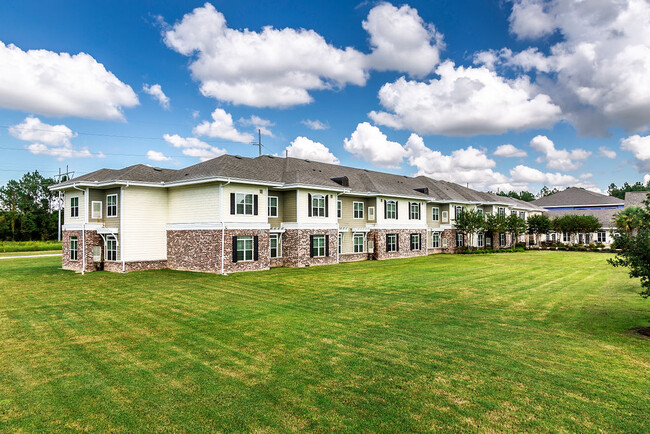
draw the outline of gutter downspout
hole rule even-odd
[[[85,197],[84,201],[85,207],[84,219],[84,223],[82,223],[82,269],[81,274],[85,276],[86,259],[85,236],[85,225],[88,219],[88,188],[85,190],[77,187],[76,184],[71,185],[73,188],[83,192]]]
[[[120,256],[122,264],[122,272],[125,273],[125,261],[123,253],[123,242],[124,228],[123,224],[124,220],[123,217],[124,209],[123,205],[124,203],[124,191],[129,185],[128,180],[125,186],[120,187],[120,211],[119,209],[120,215]]]
[[[224,208],[223,203],[223,189],[224,185],[227,185],[231,183],[230,177],[226,183],[226,184],[221,183],[219,186],[220,215],[221,225],[222,223],[221,246],[221,274],[224,275],[224,264],[225,242],[225,227],[223,209]]]

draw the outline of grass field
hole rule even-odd
[[[60,270],[59,257],[0,261],[0,430],[84,430],[143,431],[162,430],[284,430],[415,431],[427,430],[548,431],[647,431],[650,424],[650,342],[630,330],[650,325],[650,301],[638,297],[639,284],[605,263],[606,254],[568,252],[533,252],[512,254],[431,257],[297,269],[279,269],[222,276],[169,271],[154,271],[125,274],[91,273],[84,276]]]
[[[17,252],[23,252],[46,251],[56,250],[60,251],[62,246],[61,242],[55,241],[0,241],[0,253]]]
[[[4,257],[25,256],[30,256],[50,254],[61,254],[61,250],[60,249],[58,250],[48,250],[38,251],[34,251],[6,252],[0,252],[0,258]]]

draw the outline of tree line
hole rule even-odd
[[[26,173],[20,180],[9,180],[6,185],[0,187],[0,240],[24,241],[47,240],[56,240],[58,233],[58,210],[54,210],[56,195],[47,188],[55,183],[54,179],[44,177],[37,171]]]

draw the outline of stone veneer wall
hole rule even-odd
[[[76,231],[62,231],[62,269],[71,270],[81,272],[83,267],[83,257],[84,253],[83,248],[84,243],[81,230]],[[101,246],[103,251],[104,241],[99,234],[95,231],[85,230],[85,248],[86,264],[85,271],[89,272],[101,269],[101,263],[95,263],[93,259],[93,246]],[[70,260],[70,238],[77,235],[77,260]]]
[[[369,254],[367,253],[345,253],[343,254],[339,254],[339,262],[348,262],[361,261],[368,260],[369,258]]]
[[[159,260],[157,261],[129,261],[125,262],[124,267],[124,272],[137,271],[154,270],[167,268],[167,260]],[[117,272],[123,272],[122,261],[104,261],[104,271]]]
[[[299,267],[319,265],[333,264],[337,263],[337,248],[338,238],[336,229],[326,230],[304,229],[287,229],[283,235],[282,243],[283,265],[289,267]],[[314,258],[310,257],[310,235],[329,235],[329,256]]]
[[[373,258],[381,260],[386,259],[419,256],[424,256],[428,254],[426,245],[427,237],[427,229],[418,230],[412,229],[383,229],[381,230],[373,230],[368,233],[368,240],[374,241],[374,249]],[[386,234],[397,234],[399,239],[399,250],[394,252],[386,252]],[[410,250],[410,235],[419,232],[421,248],[418,250]]]
[[[221,230],[169,230],[167,234],[167,268],[179,270],[209,272],[216,273],[221,273]],[[230,230],[226,229],[224,241],[224,272],[229,273],[243,271],[264,270],[270,268],[269,245],[269,230]],[[233,262],[233,253],[232,236],[246,236],[258,236],[258,261],[247,261]]]

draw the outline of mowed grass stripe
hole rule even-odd
[[[223,276],[165,270],[117,275],[103,272],[82,276],[61,270],[58,258],[4,260],[0,267],[0,340],[0,364],[0,429],[145,430],[340,430],[358,431],[451,430],[530,431],[641,430],[647,426],[649,343],[628,330],[648,324],[648,303],[637,296],[638,284],[604,263],[608,255],[565,252],[529,252],[522,254],[442,256],[297,269],[283,269]]]

